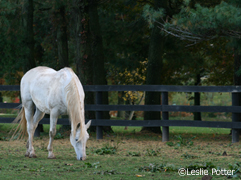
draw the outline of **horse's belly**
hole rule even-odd
[[[36,107],[41,111],[47,114],[50,114],[51,110],[55,109],[56,110],[58,111],[59,115],[66,114],[67,114],[67,109],[65,105],[62,101],[59,101],[59,99],[54,99],[51,101],[48,100],[48,97],[45,97],[45,99],[40,98],[32,97],[32,99]]]
[[[33,98],[32,96],[32,99],[36,107],[37,108],[42,112],[47,113],[45,114],[50,114],[50,110],[49,107],[46,106],[45,102],[41,99],[35,98],[37,97]]]

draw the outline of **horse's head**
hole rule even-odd
[[[79,142],[79,139],[81,131],[81,130],[79,127],[76,132],[76,137],[73,137],[71,133],[70,137],[70,141],[75,150],[77,156],[77,160],[85,160],[86,158],[86,145],[88,138],[89,140],[89,135],[87,131],[87,130],[89,127],[91,123],[91,119],[85,126],[85,134]]]

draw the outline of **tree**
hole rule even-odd
[[[33,18],[34,9],[33,0],[28,0],[25,2],[26,14],[26,44],[28,48],[27,55],[27,62],[25,68],[25,72],[32,68],[36,67],[36,63],[34,59],[34,44],[35,46],[34,39],[33,22],[34,16]]]
[[[234,81],[234,85],[241,85],[241,62],[240,49],[241,45],[240,40],[241,31],[240,27],[241,21],[240,14],[240,2],[235,0],[231,0],[226,2],[223,1],[219,4],[211,5],[211,7],[209,3],[209,7],[198,4],[193,4],[188,1],[185,2],[184,6],[178,14],[173,17],[168,18],[164,17],[163,11],[159,12],[159,16],[159,20],[151,14],[145,13],[145,14],[151,25],[152,21],[159,24],[159,28],[166,33],[185,40],[191,42],[190,46],[191,45],[195,45],[200,42],[215,39],[219,37],[226,37],[232,45],[228,47],[234,49],[234,73],[233,77]],[[199,104],[199,100],[200,98],[198,94],[195,94],[195,104]],[[199,118],[197,113],[195,113],[195,118]],[[239,104],[241,105],[241,96],[240,96]],[[156,11],[152,14],[157,14],[159,11]]]
[[[22,18],[22,9],[20,5],[21,2],[15,1],[17,2],[1,1],[0,4],[0,39],[0,60],[1,68],[0,77],[4,78],[6,83],[10,84],[12,83],[16,83],[19,81],[19,77],[17,78],[15,72],[20,69],[22,69],[24,65],[24,61],[26,57],[26,53],[27,49],[23,44],[25,44],[26,40],[26,34],[23,32],[26,32],[24,28],[23,29]]]
[[[68,55],[69,57],[68,48],[68,44],[67,29],[68,25],[66,19],[66,9],[64,5],[61,5],[58,10],[59,12],[60,13],[56,13],[60,15],[58,22],[57,39],[58,52],[59,62],[59,69],[66,67],[69,67],[69,60]]]
[[[152,30],[151,35],[149,49],[148,61],[147,68],[146,84],[149,85],[157,85],[161,84],[162,70],[163,63],[162,62],[163,51],[163,47],[165,43],[165,39],[163,35],[159,33],[159,29],[156,24],[155,24]],[[145,101],[145,105],[153,104],[160,105],[160,93],[156,92],[146,92]],[[160,112],[145,112],[144,117],[145,120],[152,120],[152,119],[156,120],[160,119]],[[160,133],[160,127],[145,127],[141,129],[144,130],[148,130],[153,132]],[[156,8],[159,7],[157,1],[156,2]]]
[[[87,1],[82,1],[76,0],[75,2],[74,0],[73,13],[73,22],[72,26],[74,31],[72,39],[73,39],[73,43],[75,47],[75,58],[76,72],[80,80],[83,85],[93,85],[93,60],[90,55],[91,54],[90,45],[90,39],[88,11],[88,5]],[[85,104],[94,104],[94,94],[91,92],[86,92],[85,95]],[[86,118],[91,119],[95,119],[95,114],[92,112],[85,112],[85,114]]]
[[[90,47],[91,52],[90,57],[93,61],[93,84],[98,85],[107,85],[106,75],[105,64],[105,59],[103,49],[103,42],[101,32],[101,28],[99,22],[99,20],[98,9],[97,9],[99,1],[94,0],[89,1],[88,5],[89,25],[89,33],[91,42]],[[108,104],[108,92],[103,92],[103,96],[102,100],[103,104]],[[109,119],[109,112],[103,112],[103,118]],[[104,127],[105,132],[106,131],[112,131],[111,127],[110,126],[108,127]]]
[[[33,23],[27,21],[27,4],[30,0],[20,1],[0,1],[0,8],[0,60],[2,67],[1,76],[5,78],[7,83],[19,83],[15,81],[21,77],[12,76],[17,71],[23,71],[24,66],[26,71],[32,64],[49,66],[58,69],[65,66],[70,66],[75,70],[83,85],[104,84],[128,84],[145,84],[159,84],[176,84],[181,85],[187,82],[191,85],[195,84],[194,79],[200,76],[212,77],[205,80],[206,84],[222,84],[229,85],[235,75],[237,79],[240,72],[237,68],[235,74],[231,63],[236,59],[236,63],[239,64],[240,55],[239,42],[234,39],[240,34],[238,25],[240,12],[238,6],[239,1],[226,1],[221,3],[217,0],[210,1],[204,0],[191,0],[189,5],[184,3],[187,1],[167,0],[161,1],[153,0],[149,1],[131,0],[110,1],[66,0],[33,2]],[[160,94],[149,92],[146,97],[145,104],[160,104]],[[85,104],[94,104],[94,99],[93,93],[86,93]],[[160,113],[145,113],[145,119],[160,119]],[[159,127],[155,129],[149,128],[142,128],[150,131],[161,132]],[[86,118],[94,118],[94,112],[88,112]],[[144,78],[137,82],[135,73]],[[147,63],[147,74],[144,70],[142,63]],[[107,94],[104,94],[104,103],[108,103]],[[133,76],[118,76],[126,72]],[[154,27],[150,30],[145,19]],[[143,15],[143,6],[148,3],[150,8],[145,7]],[[107,112],[104,118],[109,118]],[[190,42],[196,46],[189,46]],[[165,36],[171,34],[175,36]],[[13,69],[10,73],[9,69]]]
[[[165,42],[167,41],[167,38],[161,33],[157,22],[153,22],[153,27],[151,32],[149,48],[148,59],[147,69],[146,84],[149,85],[157,85],[161,84],[163,80],[162,80],[164,75],[162,70],[163,66],[163,59]],[[145,101],[145,105],[152,104],[161,104],[161,98],[160,93],[154,92],[146,92]],[[157,11],[158,9],[162,8],[168,13],[167,16],[172,16],[175,11],[172,11],[170,7],[167,5],[170,5],[168,1],[163,1],[155,0],[153,4],[153,9]],[[145,112],[144,117],[145,120],[156,120],[161,118],[160,116],[160,112]],[[145,127],[141,129],[144,131],[146,130],[157,133],[161,133],[160,127]],[[161,14],[163,13],[162,11]]]
[[[105,62],[105,57],[103,53],[103,42],[101,32],[101,28],[99,22],[98,7],[100,1],[75,1],[75,7],[73,7],[73,11],[75,16],[74,19],[75,33],[75,38],[74,42],[76,43],[76,47],[75,51],[77,56],[75,61],[77,66],[77,72],[83,84],[92,85],[107,85],[106,75]],[[92,93],[86,93],[85,103],[92,104],[94,103],[94,97]],[[103,93],[103,103],[108,105],[108,93]],[[93,114],[94,113],[90,112],[85,115],[89,118],[94,118]],[[106,111],[103,118],[108,119],[110,114]],[[112,131],[111,127],[104,127],[104,131]]]
[[[159,23],[159,28],[167,33],[185,40],[192,42],[196,44],[202,41],[215,39],[219,37],[226,37],[229,42],[231,42],[229,48],[234,49],[234,57],[239,51],[239,40],[241,32],[240,26],[241,22],[240,14],[240,1],[231,0],[227,2],[222,1],[221,3],[214,6],[208,7],[202,6],[199,4],[195,4],[194,8],[189,7],[189,1],[185,1],[187,2],[179,14],[170,19],[170,22],[165,22],[163,18]],[[156,19],[149,16],[148,20],[151,21]],[[238,61],[240,55],[236,55],[235,61]],[[236,72],[234,76],[237,76]]]

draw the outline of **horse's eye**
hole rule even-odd
[[[77,143],[78,140],[79,139],[75,139]]]

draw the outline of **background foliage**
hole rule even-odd
[[[1,0],[0,5],[0,61],[1,67],[0,74],[1,84],[19,84],[22,75],[28,70],[36,66],[48,66],[58,70],[66,65],[73,68],[80,79],[83,85],[102,84],[111,84],[115,85],[136,84],[197,85],[241,85],[240,70],[241,61],[240,44],[240,27],[241,21],[240,2],[235,0],[216,0],[212,1],[188,0],[165,0],[161,2],[157,0],[120,0],[116,1],[104,0],[80,0],[70,0],[52,1],[46,0],[39,2],[31,0]],[[145,104],[160,104],[160,95],[148,92],[145,97]],[[138,98],[134,94],[118,93],[120,97],[124,97],[124,101],[129,104]],[[93,104],[94,100],[93,94],[86,94],[86,104]],[[160,114],[147,114],[144,119],[160,119]],[[109,103],[108,94],[103,93],[103,101],[105,105]],[[199,105],[196,100],[201,98],[195,95],[195,105]],[[103,116],[108,118],[108,112]],[[125,103],[119,99],[118,103]],[[92,118],[91,112],[88,116]]]

